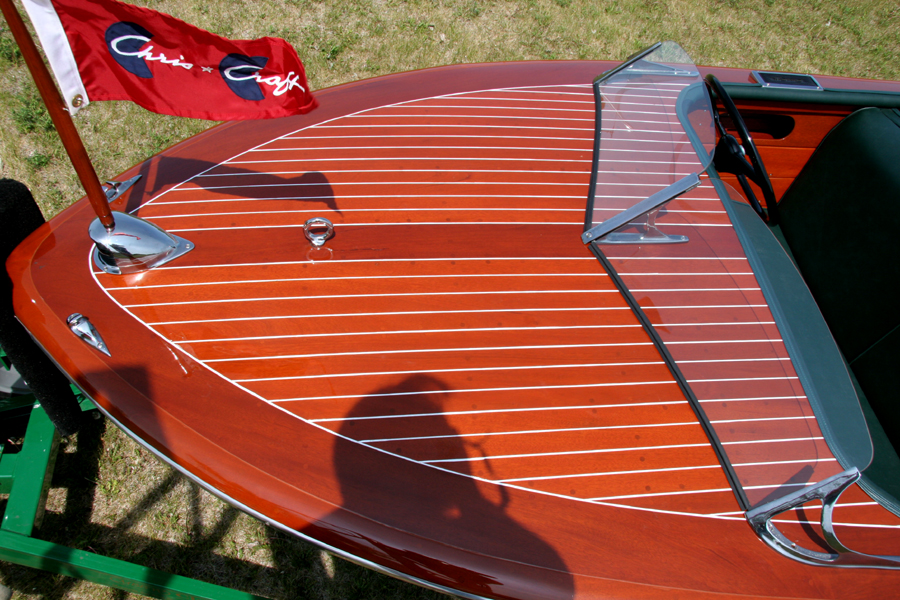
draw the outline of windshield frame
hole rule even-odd
[[[715,134],[712,102],[699,71],[681,47],[673,42],[659,42],[633,55],[621,64],[594,79],[592,86],[595,103],[595,126],[591,169],[582,243],[629,243],[627,235],[617,234],[621,241],[607,242],[609,234],[624,228],[647,213],[650,224],[654,220],[653,215],[669,201],[699,185],[699,175],[711,164],[715,147]],[[600,210],[614,210],[606,206],[598,206],[598,186],[603,185],[599,180],[601,162],[629,163],[625,160],[613,161],[604,157],[604,152],[617,152],[604,147],[602,140],[624,142],[629,134],[649,133],[651,137],[668,137],[673,148],[682,148],[689,141],[696,159],[688,174],[668,174],[670,179],[629,205],[624,198],[619,202],[617,214],[602,221],[596,221],[593,216]],[[643,90],[658,94],[658,98],[638,94],[640,110],[626,110],[624,106],[635,102],[619,102],[624,95],[622,90],[644,85]],[[688,240],[682,236],[665,236],[652,226],[659,236],[635,235],[632,243],[679,243]],[[646,131],[632,128],[620,115],[627,113],[639,114],[637,122],[661,129]],[[676,97],[662,96],[657,93],[666,86],[680,88]],[[682,150],[673,150],[669,157],[672,166],[681,166],[686,161],[676,159],[676,154],[685,154]],[[611,114],[607,121],[620,122],[604,129],[604,110]],[[646,140],[638,138],[632,142],[645,143],[665,143],[665,140]],[[697,131],[697,112],[703,113],[699,125],[704,131]],[[640,172],[627,173],[623,170],[624,175],[641,176]],[[651,108],[663,108],[662,112],[652,112]],[[656,155],[666,150],[649,150]],[[655,115],[663,120],[653,120]]]

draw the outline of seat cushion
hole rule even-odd
[[[826,137],[779,204],[782,231],[797,263],[842,351],[850,363],[900,324],[900,311],[895,292],[900,289],[900,118],[893,109],[864,108],[847,117]]]

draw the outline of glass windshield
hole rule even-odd
[[[798,401],[811,407],[822,434],[842,466],[833,465],[833,471],[822,474],[822,466],[810,459],[808,470],[819,478],[835,474],[843,468],[855,467],[864,472],[872,462],[874,449],[867,419],[839,349],[805,282],[778,240],[751,208],[744,196],[729,184],[715,177],[709,179],[724,203],[730,203],[731,218],[746,239],[745,252],[752,257],[754,273],[769,306],[775,308],[773,318],[778,324],[780,335],[790,353],[793,366],[805,375],[802,381],[805,398]],[[793,460],[798,468],[804,465],[798,460]]]
[[[597,105],[597,126],[593,167],[583,242],[611,242],[609,232],[633,227],[648,230],[648,213],[651,227],[656,230],[655,211],[673,197],[699,184],[698,177],[711,162],[715,143],[715,134],[711,102],[699,71],[682,48],[674,42],[664,42],[636,55],[618,67],[597,78],[593,84]],[[643,243],[649,241],[646,235],[638,238]],[[606,221],[605,228],[594,229]]]

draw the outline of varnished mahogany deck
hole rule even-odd
[[[472,594],[518,597],[671,597],[675,593],[847,598],[895,588],[900,579],[888,571],[810,568],[776,555],[752,534],[701,425],[662,358],[603,268],[581,243],[595,113],[589,82],[603,64],[453,67],[324,91],[321,112],[254,131],[251,125],[214,132],[171,152],[166,160],[190,173],[177,180],[146,166],[149,180],[128,201],[138,215],[197,244],[193,252],[149,273],[119,277],[98,272],[90,262],[85,205],[68,210],[13,257],[18,312],[45,347],[108,412],[164,455],[223,495],[288,528],[397,571]],[[670,204],[657,223],[692,240],[683,245],[604,247],[604,251],[654,325],[709,416],[751,504],[842,471],[825,443],[761,292],[715,190],[708,182]],[[835,511],[840,535],[864,551],[898,554],[900,520],[853,487]],[[609,196],[641,195],[655,154],[644,147],[607,144],[604,149],[629,158],[609,161]],[[113,356],[107,361],[67,333],[62,321],[75,310],[87,314],[106,338]],[[336,234],[324,249],[312,250],[299,227],[313,216],[333,220]],[[782,516],[786,533],[809,547],[815,508]],[[234,147],[238,130],[248,135],[245,148]],[[217,159],[199,162],[204,147]],[[467,91],[452,82],[465,73]]]

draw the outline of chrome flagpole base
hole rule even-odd
[[[113,274],[126,274],[142,272],[164,264],[194,249],[193,243],[168,233],[154,224],[134,216],[119,212],[113,212],[115,223],[112,229],[108,229],[96,218],[89,227],[89,234],[95,245],[92,255],[94,264],[105,272]]]

